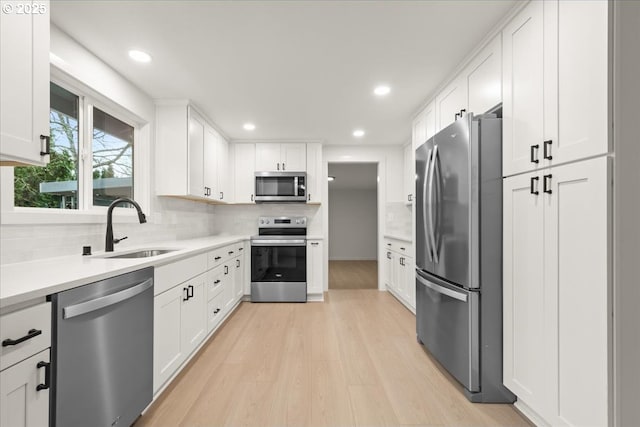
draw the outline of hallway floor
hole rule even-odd
[[[375,260],[367,260],[365,261],[329,261],[329,289],[377,289],[378,285],[378,262]]]

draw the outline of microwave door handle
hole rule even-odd
[[[436,244],[435,234],[434,211],[434,186],[435,176],[436,160],[438,153],[438,146],[435,144],[431,158],[431,163],[429,179],[429,219],[430,231],[429,236],[431,244],[434,259],[435,263],[439,263],[438,254],[438,248]]]
[[[430,233],[428,225],[427,215],[428,201],[428,181],[432,151],[432,149],[429,149],[427,160],[425,164],[425,170],[423,182],[423,204],[422,202],[423,213],[422,217],[424,230],[426,234],[425,241],[430,262],[433,262],[433,258],[431,249],[430,244],[429,233]]]

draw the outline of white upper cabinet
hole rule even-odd
[[[503,175],[507,176],[521,171],[534,170],[543,166],[542,157],[544,134],[545,103],[544,98],[544,12],[545,4],[541,1],[533,1],[518,14],[503,31],[503,41],[504,45],[503,60]]]
[[[307,203],[321,203],[322,199],[323,182],[322,175],[322,145],[319,143],[308,143],[306,149],[307,161],[306,159],[307,181]]]
[[[558,36],[557,69],[558,140],[552,142],[548,155],[552,163],[562,163],[609,152],[608,136],[610,129],[608,90],[609,77],[608,68],[609,51],[608,47],[609,37],[608,15],[610,3],[604,0],[591,0],[589,1],[567,1],[553,2],[551,7],[557,7]]]
[[[0,165],[46,165],[49,161],[49,156],[43,153],[47,151],[50,133],[49,124],[49,83],[50,79],[49,62],[50,27],[49,12],[49,1],[41,1],[33,4],[33,13],[19,13],[20,9],[32,6],[31,2],[3,1],[2,5],[12,9],[12,13],[0,13],[0,100]]]
[[[252,143],[233,143],[234,159],[234,174],[235,180],[234,184],[235,192],[235,203],[254,203],[255,179],[255,173],[256,145]]]
[[[407,203],[412,203],[415,198],[415,167],[414,152],[412,144],[407,144],[404,148],[404,181],[403,185],[404,189],[404,201]]]
[[[503,128],[503,175],[511,175],[606,153],[609,149],[610,119],[608,101],[608,55],[609,29],[608,25],[609,5],[605,0],[581,1],[542,1],[534,0],[523,9],[503,31]]]
[[[468,111],[467,96],[468,90],[466,76],[462,74],[446,87],[437,95],[435,100],[436,106],[436,132],[442,130],[457,119],[462,112]]]
[[[192,109],[189,109],[188,120],[188,163],[187,168],[189,177],[188,181],[189,195],[199,197],[207,197],[208,192],[204,182],[204,172],[205,168],[204,164],[207,158],[207,153],[211,156],[214,152],[214,147],[215,141],[211,139],[207,131],[207,149],[205,152],[205,123],[203,118],[196,112]],[[211,170],[208,166],[206,169]],[[212,185],[211,182],[206,184]]]
[[[499,104],[502,100],[502,63],[501,59],[502,53],[502,43],[501,36],[499,33],[474,59],[465,71],[468,90],[468,111],[477,114],[481,114],[491,109]]]
[[[414,150],[436,133],[435,102],[431,102],[417,115],[413,122],[412,129],[412,145]]]
[[[156,107],[156,191],[159,196],[179,196],[192,199],[227,202],[231,197],[228,178],[228,143],[206,120],[203,116],[185,101],[160,101]]]
[[[256,171],[306,171],[306,144],[302,143],[258,143],[256,146]]]

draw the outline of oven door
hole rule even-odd
[[[306,302],[306,239],[267,239],[252,240],[251,245],[251,302]]]

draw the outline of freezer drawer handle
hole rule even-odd
[[[13,346],[21,343],[42,334],[42,330],[32,329],[28,330],[28,334],[22,337],[15,340],[11,339],[6,339],[2,341],[2,347]]]
[[[422,284],[427,287],[439,293],[450,297],[463,302],[467,302],[467,295],[463,293],[455,291],[445,287],[432,283],[424,279],[420,276],[416,274],[416,279]]]
[[[45,369],[45,382],[42,384],[38,384],[36,387],[36,391],[40,391],[42,390],[49,389],[50,387],[50,379],[51,375],[50,368],[51,364],[48,362],[41,361],[37,363],[37,368],[39,369],[44,367]]]
[[[150,278],[136,285],[119,292],[74,305],[63,308],[63,319],[69,319],[75,317],[104,308],[131,298],[145,291],[153,286],[153,278]]]

